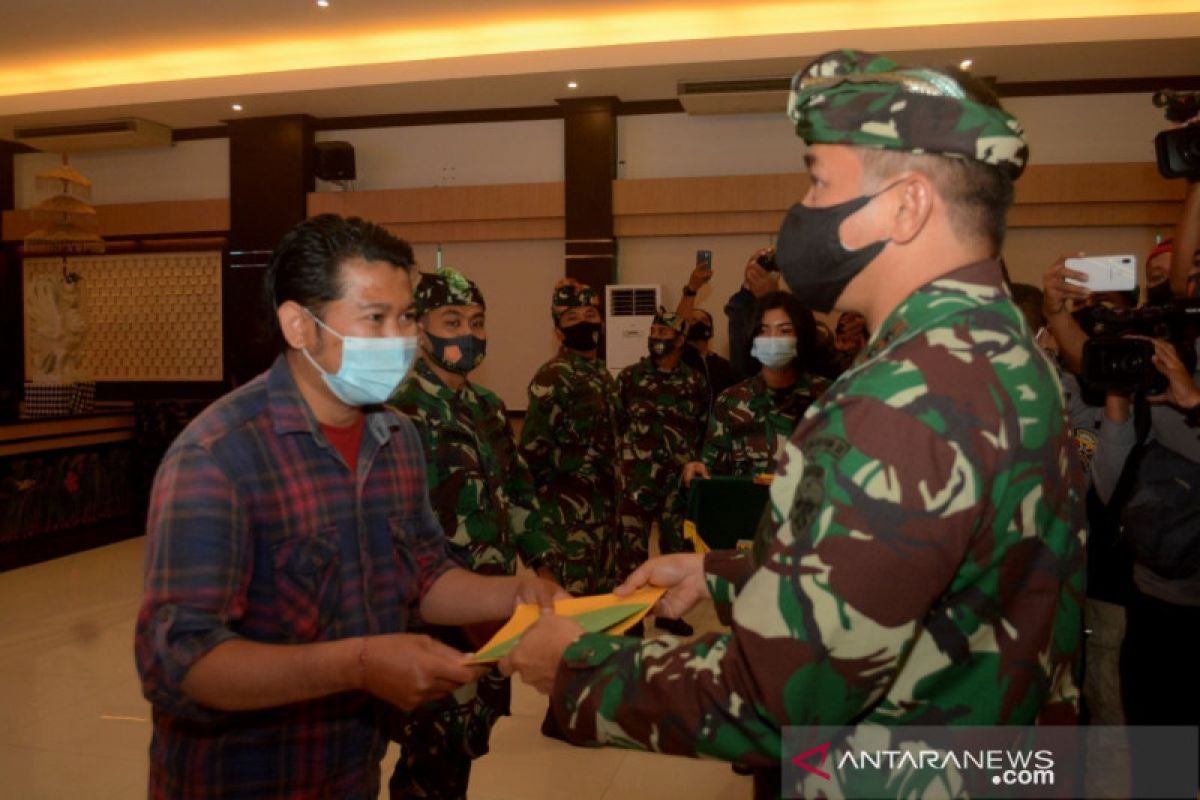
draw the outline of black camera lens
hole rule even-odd
[[[776,271],[778,268],[774,253],[770,253],[758,256],[756,260],[759,266],[768,271]]]

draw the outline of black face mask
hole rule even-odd
[[[675,349],[675,344],[674,339],[662,339],[653,337],[648,340],[648,350],[651,358],[657,361],[671,354]]]
[[[1152,286],[1147,287],[1146,294],[1146,303],[1151,306],[1168,305],[1172,303],[1173,299],[1173,294],[1168,280]]]
[[[602,326],[599,322],[580,322],[568,327],[559,327],[564,337],[564,346],[571,350],[582,352],[587,352],[598,348]]]
[[[431,348],[428,354],[436,364],[452,372],[465,375],[473,370],[483,362],[486,352],[487,340],[470,335],[465,335],[457,337],[438,337],[426,332]],[[452,347],[457,347],[460,353],[459,358],[452,363],[446,359],[446,350]]]
[[[793,294],[811,310],[826,312],[831,311],[849,282],[880,254],[889,240],[881,240],[854,251],[844,248],[838,231],[846,219],[864,207],[889,186],[872,195],[864,195],[839,204],[825,207],[810,207],[799,204],[791,206],[778,235],[775,255],[778,266]]]
[[[693,323],[688,329],[686,336],[686,341],[696,342],[707,341],[713,336],[713,328],[709,325],[705,323]]]

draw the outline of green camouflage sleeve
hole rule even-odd
[[[755,565],[749,553],[733,551],[711,551],[705,555],[704,564],[706,583],[710,595],[720,620],[727,625],[731,625],[733,608],[738,593],[754,572]]]
[[[432,507],[446,538],[452,541],[463,542],[467,540],[466,530],[459,531],[459,521],[455,512],[458,496],[459,487],[447,481],[448,472],[439,462],[436,455],[439,448],[435,418],[440,408],[437,401],[421,390],[415,383],[406,382],[388,403],[412,421],[419,434],[423,450],[426,469],[426,481]]]
[[[712,576],[709,584],[720,602],[733,601],[732,635],[709,635],[682,646],[671,640],[605,642],[604,637],[584,636],[565,652],[552,699],[554,713],[572,741],[606,743],[683,755],[700,755],[764,766],[779,763],[781,726],[792,724],[842,724],[855,718],[881,698],[913,644],[922,619],[954,575],[977,517],[957,512],[975,507],[982,484],[974,470],[929,427],[914,419],[902,429],[893,418],[890,442],[906,455],[903,475],[846,445],[848,429],[877,428],[878,405],[850,397],[805,433],[806,453],[789,443],[771,494],[777,525],[763,564],[742,583],[745,562],[731,566],[730,580]],[[944,514],[923,509],[919,533],[899,526],[894,503],[927,496]],[[885,499],[863,512],[859,493]]]
[[[562,422],[564,407],[558,371],[549,364],[543,366],[534,376],[528,389],[528,405],[521,436],[520,451],[537,484],[547,484],[552,482],[556,476],[559,461],[558,442],[555,432]]]
[[[555,529],[555,509],[542,507],[537,500],[532,472],[519,451],[514,448],[512,458],[508,460],[506,473],[503,477],[504,492],[509,501],[508,514],[516,546],[522,561],[529,567],[535,569],[545,566],[553,570],[557,561],[557,550],[552,533]],[[488,397],[492,413],[498,414],[504,422],[509,441],[516,441],[504,403],[495,394]],[[558,527],[562,527],[562,520],[557,520]]]
[[[733,444],[731,434],[729,408],[729,402],[726,394],[722,393],[717,399],[709,422],[701,459],[712,475],[727,475],[733,473],[732,458]]]

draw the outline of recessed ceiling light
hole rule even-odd
[[[571,81],[567,83],[567,88],[573,90],[578,88],[578,83],[574,81]]]
[[[316,0],[316,6],[323,8],[329,7],[330,3],[330,0]]]
[[[959,65],[960,69],[965,71],[970,70],[973,65],[973,60],[969,58],[961,61]]]
[[[243,110],[243,105],[239,103],[235,103],[231,105],[231,109],[235,111],[239,111],[239,112]]]

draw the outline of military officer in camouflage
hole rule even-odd
[[[529,402],[521,436],[520,450],[532,470],[541,507],[556,508],[562,519],[560,583],[572,594],[583,595],[608,592],[617,584],[618,500],[620,495],[618,431],[622,412],[614,380],[598,355],[602,326],[597,293],[591,288],[568,277],[555,286],[552,301],[552,315],[561,350],[537,371],[528,388]]]
[[[625,487],[620,508],[622,536],[618,553],[618,574],[623,578],[647,560],[650,530],[653,523],[658,522],[660,550],[664,553],[684,552],[693,549],[683,536],[682,504],[679,499],[683,466],[699,457],[707,421],[709,397],[705,376],[682,362],[686,328],[683,318],[660,307],[652,322],[648,344],[649,354],[621,371],[617,383],[626,421],[621,440],[621,473]],[[692,631],[685,621],[661,618],[657,625],[680,635],[689,635]]]
[[[733,629],[683,644],[585,634],[568,619],[545,614],[502,665],[551,695],[551,706],[569,740],[735,760],[762,768],[759,791],[780,793],[781,732],[785,725],[880,725],[896,745],[906,725],[1010,725],[1075,721],[1084,567],[1078,474],[1057,380],[1005,289],[998,261],[1006,211],[1029,152],[1020,126],[985,89],[952,70],[902,69],[883,57],[842,50],[817,59],[794,79],[788,114],[808,147],[809,191],[788,213],[778,238],[777,262],[792,292],[813,310],[846,309],[863,313],[872,336],[866,349],[812,407],[785,447],[770,494],[774,525],[764,526],[762,558],[726,552],[662,557],[639,568],[620,591],[649,583],[670,587],[660,604],[676,614],[709,595]],[[821,784],[819,790],[856,797],[855,786]]]
[[[551,578],[558,570],[556,541],[560,535],[556,509],[542,509],[535,497],[533,478],[518,449],[503,402],[494,393],[470,381],[469,374],[482,363],[487,349],[485,303],[479,287],[456,271],[441,268],[435,273],[423,273],[413,297],[421,339],[421,357],[409,378],[397,390],[389,402],[414,422],[423,444],[431,503],[456,558],[473,572],[490,575],[515,575],[517,557],[541,576]],[[403,748],[390,784],[392,797],[465,798],[472,760],[487,753],[490,730],[499,717],[509,714],[511,681],[493,671],[440,702],[399,717],[396,738]],[[458,629],[440,628],[429,632],[469,653],[487,638],[469,637]]]

